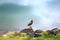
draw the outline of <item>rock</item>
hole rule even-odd
[[[26,28],[28,29],[24,29],[19,32],[28,33],[33,32],[33,29],[31,28]]]
[[[34,33],[34,37],[38,37],[43,36],[39,33]]]
[[[40,30],[36,30],[35,33],[42,33],[44,31]]]
[[[51,30],[47,30],[48,34],[48,35],[52,35],[56,36],[58,33],[58,28],[55,28]]]

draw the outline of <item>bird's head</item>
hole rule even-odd
[[[33,20],[30,21],[33,22]]]

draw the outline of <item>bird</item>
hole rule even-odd
[[[33,20],[31,20],[28,24],[28,26],[31,26],[33,24]]]

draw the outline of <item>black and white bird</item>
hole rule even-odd
[[[31,26],[33,24],[33,20],[31,20],[28,25],[29,26]]]

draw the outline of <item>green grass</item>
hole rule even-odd
[[[35,38],[25,37],[15,36],[11,36],[7,39],[10,40],[60,40],[60,35],[56,35],[58,36],[52,36],[48,37],[50,36],[44,37],[46,36],[42,37],[44,36],[41,37],[37,37]],[[3,40],[3,37],[0,37],[0,40]]]

